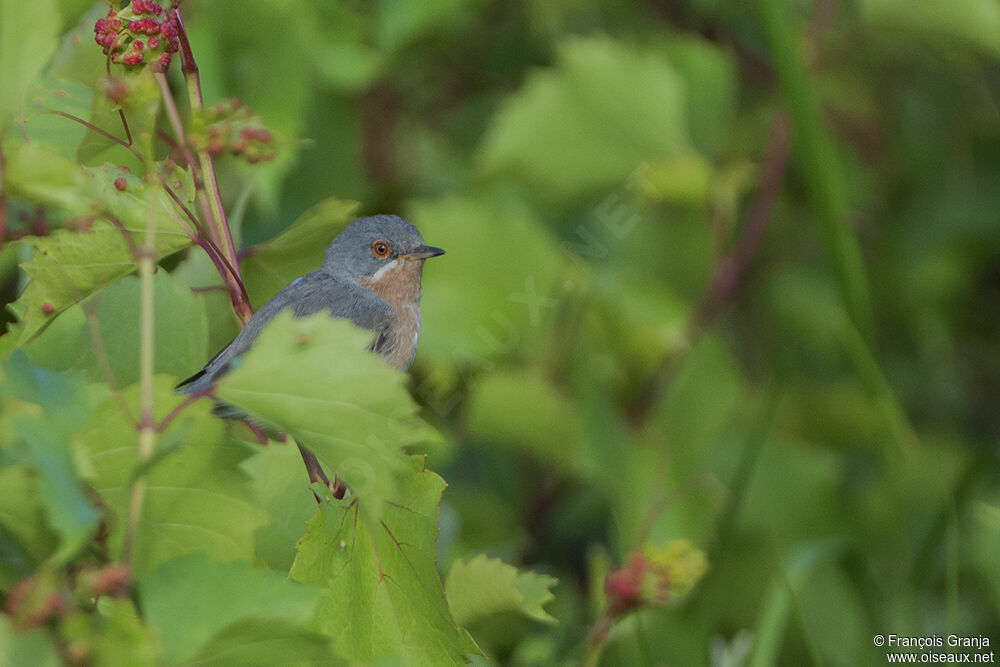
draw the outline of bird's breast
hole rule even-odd
[[[421,295],[421,284],[423,261],[410,259],[397,258],[383,267],[371,277],[359,279],[359,284],[375,293],[394,308],[391,323],[391,329],[387,333],[388,339],[382,349],[382,356],[390,365],[400,370],[406,370],[414,358],[420,334],[421,318],[419,303]]]

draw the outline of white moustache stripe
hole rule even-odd
[[[383,266],[374,273],[369,280],[376,282],[380,280],[385,274],[394,270],[399,266],[401,260],[397,258]]]

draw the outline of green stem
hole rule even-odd
[[[900,452],[911,450],[920,443],[914,429],[872,351],[857,329],[849,325],[844,330],[843,345],[856,370],[866,391],[873,395],[876,409],[882,414],[892,440],[898,444]]]
[[[837,151],[826,130],[818,97],[808,75],[806,64],[796,44],[797,29],[790,14],[790,4],[785,0],[758,0],[758,6],[771,47],[783,95],[794,122],[794,142],[801,164],[801,172],[814,207],[824,242],[837,279],[842,298],[851,319],[865,340],[871,341],[873,329],[869,287],[858,242],[848,225],[848,201],[847,190]]]
[[[140,416],[137,452],[137,467],[141,467],[153,454],[156,438],[156,425],[154,417],[154,352],[155,299],[153,278],[156,267],[155,226],[155,217],[148,214],[143,247],[137,258],[140,287],[139,349],[140,391]],[[144,476],[138,476],[131,486],[126,528],[123,544],[122,561],[130,565],[134,554],[135,540],[139,525],[146,486]],[[153,211],[147,203],[147,210]]]

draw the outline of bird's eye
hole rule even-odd
[[[372,251],[374,256],[381,259],[388,257],[391,251],[389,243],[384,240],[375,240],[372,245]]]

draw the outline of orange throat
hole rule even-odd
[[[373,291],[381,298],[395,306],[398,310],[405,306],[413,305],[419,302],[421,295],[421,284],[423,261],[416,259],[397,258],[383,267],[370,278],[361,278],[358,284]]]

